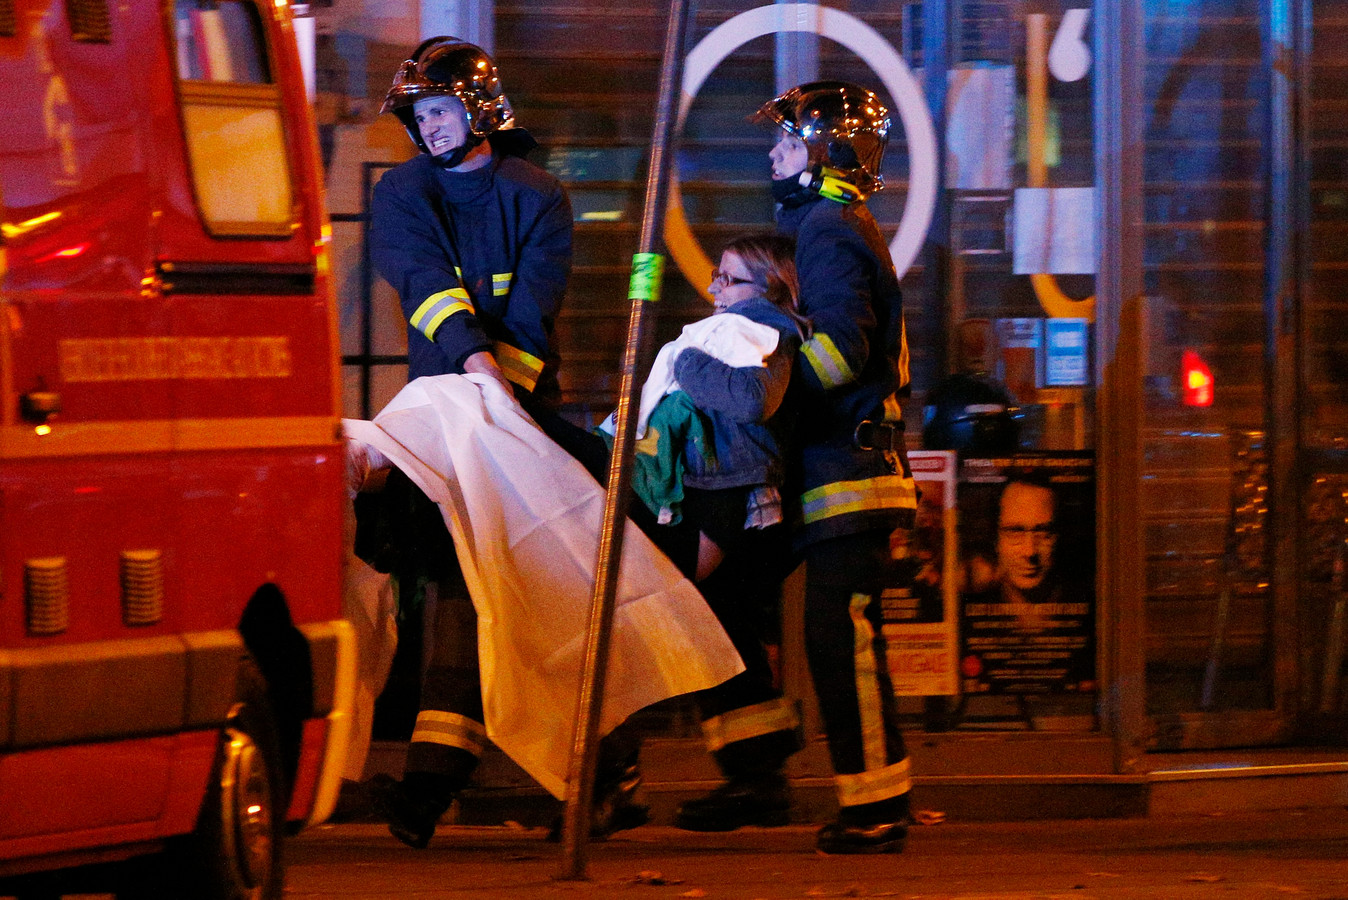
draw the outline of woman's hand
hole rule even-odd
[[[379,450],[361,441],[348,438],[346,442],[346,452],[345,469],[349,497],[353,497],[360,492],[376,492],[382,489],[384,481],[392,464]]]

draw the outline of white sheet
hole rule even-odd
[[[449,375],[418,379],[405,387],[373,421],[343,420],[349,438],[377,447],[441,507],[479,618],[479,649],[487,736],[556,797],[564,796],[582,673],[599,532],[603,517],[605,492],[574,459],[544,435],[505,391],[487,377]],[[630,522],[625,535],[600,732],[606,734],[635,711],[660,700],[717,685],[744,669],[738,655],[698,591]]]

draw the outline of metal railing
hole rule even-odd
[[[360,368],[361,418],[372,419],[371,398],[371,372],[374,367],[386,365],[407,365],[408,354],[377,354],[372,351],[374,342],[372,309],[375,276],[371,259],[369,240],[370,210],[375,171],[392,168],[396,163],[366,160],[361,166],[361,211],[357,213],[330,213],[332,223],[353,223],[359,225],[361,233],[358,271],[359,281],[357,302],[360,316],[360,353],[341,356],[341,366],[356,366]]]

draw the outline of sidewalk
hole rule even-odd
[[[760,898],[887,897],[929,900],[1270,900],[1348,900],[1348,809],[1329,808],[1132,819],[963,824],[956,822],[912,828],[903,856],[829,857],[814,851],[814,826],[744,830],[727,834],[697,834],[652,825],[588,846],[587,881],[558,881],[564,866],[562,846],[544,841],[544,829],[509,827],[442,827],[427,851],[409,851],[376,825],[320,826],[290,843],[286,896],[294,900],[345,897],[379,900],[586,898],[698,898],[733,900]]]
[[[1007,821],[1038,819],[1122,818],[1348,805],[1348,747],[1210,751],[1146,755],[1138,772],[1115,774],[1112,742],[1098,734],[1051,732],[937,733],[910,732],[907,737],[913,760],[915,800],[919,808],[943,812],[953,821]],[[556,815],[557,803],[498,751],[491,747],[457,810],[457,824],[498,825],[509,818],[527,825],[543,825]],[[722,779],[699,739],[649,739],[642,748],[643,798],[651,804],[654,824],[670,824],[677,804],[714,788]],[[824,823],[836,814],[835,790],[826,745],[817,739],[789,761],[787,772],[795,795],[794,821]],[[380,743],[372,747],[366,777],[380,771],[399,777],[402,772],[406,744]]]

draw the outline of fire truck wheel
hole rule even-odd
[[[215,900],[279,900],[283,889],[282,850],[284,808],[282,796],[282,766],[278,739],[265,682],[251,658],[240,666],[237,701],[222,732],[214,767],[195,831],[170,849],[175,877],[181,883],[181,896]]]

